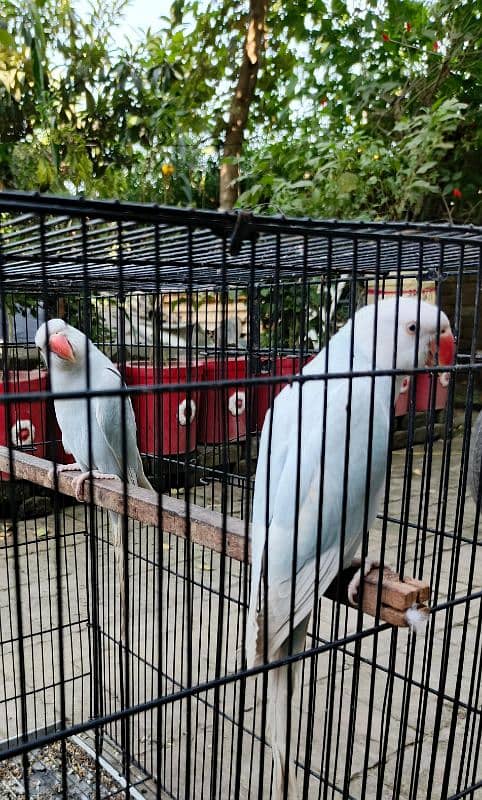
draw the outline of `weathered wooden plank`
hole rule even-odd
[[[186,539],[189,533],[192,542],[206,547],[240,561],[245,561],[245,523],[241,520],[230,517],[223,518],[221,513],[190,503],[188,516],[185,501],[162,494],[159,507],[159,499],[156,493],[133,486],[128,487],[126,508],[123,482],[112,480],[95,480],[86,482],[86,497],[91,490],[93,505],[122,514],[126,511],[129,517],[142,523],[160,527],[164,531]],[[380,618],[396,626],[406,626],[405,611],[413,603],[426,601],[429,596],[429,584],[408,577],[402,582],[397,574],[386,567],[383,575]],[[20,451],[12,451],[13,471],[14,478],[27,480],[48,489],[55,489],[51,462]],[[376,611],[379,571],[374,568],[364,580],[363,601],[363,611],[374,616]],[[58,475],[58,488],[64,495],[76,496],[72,483],[76,473],[63,472]],[[343,571],[340,582],[340,600],[347,605],[347,587],[357,568],[353,566]],[[10,463],[9,448],[0,445],[0,471],[10,474]],[[337,600],[337,579],[324,593],[329,599]],[[251,561],[251,548],[248,542],[248,561]]]
[[[87,498],[91,490],[93,505],[122,514],[126,512],[129,517],[142,523],[160,527],[164,531],[187,539],[189,524],[189,533],[191,541],[197,544],[206,546],[219,553],[225,552],[228,556],[240,561],[245,561],[245,523],[241,520],[227,516],[225,519],[221,513],[190,503],[188,517],[186,501],[162,494],[160,502],[157,494],[145,489],[129,486],[127,493],[127,505],[125,509],[124,487],[121,481],[109,480],[86,481],[85,491]],[[50,490],[55,488],[51,462],[20,451],[12,451],[14,478],[27,480]],[[58,475],[58,490],[64,494],[75,497],[75,493],[72,483],[76,473],[63,472]],[[0,471],[10,474],[9,449],[5,446],[0,446]]]

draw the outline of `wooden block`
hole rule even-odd
[[[404,577],[404,583],[411,585],[417,588],[417,602],[422,603],[429,601],[430,596],[430,587],[428,583],[411,577]]]
[[[380,610],[380,618],[385,621],[395,626],[401,627],[408,626],[405,617],[405,611],[393,608],[389,606],[381,605]],[[366,597],[364,592],[363,601],[363,612],[376,617],[376,594]]]
[[[430,589],[428,584],[413,578],[406,578],[401,582],[397,573],[385,567],[382,591],[382,597],[391,598],[399,607],[382,603],[378,613],[381,620],[398,627],[407,627],[406,612],[415,603],[422,614],[430,614],[430,609],[422,603],[429,599]],[[358,570],[360,560],[356,559],[351,566],[347,568],[336,578],[324,593],[325,597],[335,602],[348,603],[347,593],[350,582]],[[374,569],[365,578],[363,584],[363,612],[372,616],[376,616],[379,569]],[[412,600],[408,605],[404,607],[408,600]]]
[[[393,625],[405,627],[408,625],[405,615],[406,611],[415,604],[420,605],[423,613],[429,613],[429,609],[421,604],[428,600],[430,595],[430,586],[425,582],[409,577],[402,581],[397,573],[386,567],[383,572],[381,595],[380,618]],[[372,570],[364,579],[363,592],[363,611],[373,616],[376,615],[378,587],[381,571],[377,568]]]
[[[408,623],[406,617],[406,611],[400,610],[389,606],[381,605],[379,614],[380,619],[394,626],[401,627],[408,627]],[[375,602],[371,599],[366,603],[364,599],[363,606],[363,611],[372,616],[376,616],[376,597]],[[428,616],[430,613],[430,609],[424,605],[421,605],[417,607],[420,612]]]

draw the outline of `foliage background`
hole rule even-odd
[[[393,0],[353,2],[308,0],[266,3],[265,47],[241,155],[238,205],[272,213],[351,218],[444,219],[456,222],[482,223],[481,143],[482,69],[482,8],[479,0]],[[217,207],[220,165],[229,106],[240,63],[250,3],[238,0],[174,0],[170,18],[160,18],[158,30],[148,30],[142,42],[117,45],[114,34],[127,5],[124,0],[95,0],[88,15],[81,18],[68,0],[4,0],[0,22],[0,178],[1,186],[205,207]]]

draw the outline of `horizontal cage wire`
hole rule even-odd
[[[346,222],[220,213],[7,192],[0,193],[0,332],[2,359],[0,430],[1,581],[0,586],[0,784],[2,797],[284,799],[341,797],[350,800],[473,800],[482,793],[482,540],[480,533],[482,442],[481,228],[433,224]],[[359,562],[366,573],[356,589]]]

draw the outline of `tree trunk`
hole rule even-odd
[[[238,186],[239,168],[238,159],[241,155],[245,130],[251,103],[254,95],[265,35],[265,23],[267,11],[268,0],[250,0],[250,6],[247,30],[243,48],[243,57],[239,73],[238,82],[232,99],[223,152],[223,159],[220,172],[220,210],[232,209],[238,195]]]

